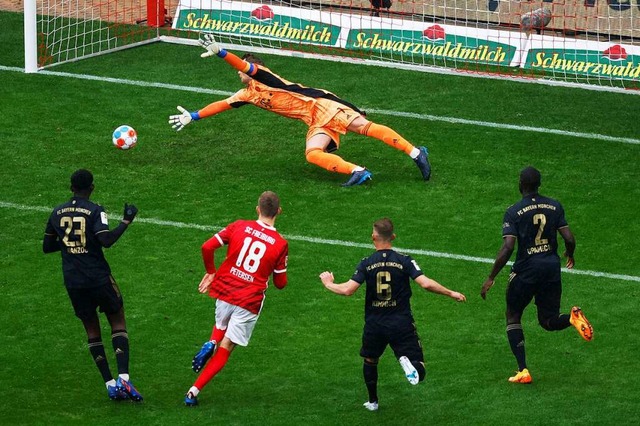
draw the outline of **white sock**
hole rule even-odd
[[[418,148],[414,147],[410,153],[411,154],[409,154],[412,159],[416,159],[419,155],[420,154],[420,150]]]
[[[129,374],[119,374],[119,377],[124,380],[128,382],[130,379]]]
[[[359,166],[355,166],[357,167],[352,171],[352,173],[364,170],[364,167]]]
[[[105,384],[107,388],[111,387],[115,387],[116,385],[116,381],[113,379],[110,380],[106,382],[105,383]]]
[[[197,387],[193,386],[189,389],[188,393],[190,393],[195,397],[197,397],[199,393],[199,389]]]

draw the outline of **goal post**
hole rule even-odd
[[[24,42],[25,64],[25,73],[32,73],[37,72],[38,68],[37,57],[38,56],[36,20],[36,0],[24,0]]]
[[[383,66],[498,78],[503,78],[624,91],[640,88],[640,0],[99,0],[25,0],[25,71],[33,72],[33,46],[38,45],[37,68],[43,67],[156,41],[166,41],[193,44],[202,32],[213,32],[225,46],[235,49],[334,60],[345,60]],[[27,15],[37,15],[36,31],[32,30],[35,18]]]
[[[149,0],[145,2],[137,0],[24,0],[25,72],[32,72],[55,65],[99,55],[154,42],[160,40],[159,17],[164,17],[164,10],[158,11],[164,0]],[[148,22],[148,17],[152,18],[153,22]]]

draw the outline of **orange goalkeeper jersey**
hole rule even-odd
[[[285,117],[301,120],[309,126],[321,126],[329,122],[341,108],[350,108],[358,113],[363,114],[358,108],[330,92],[320,89],[311,88],[290,82],[275,74],[265,67],[259,66],[257,72],[251,76],[253,80],[244,88],[225,100],[230,106],[236,108],[248,104],[252,104],[263,109],[270,111]]]

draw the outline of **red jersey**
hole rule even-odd
[[[258,315],[261,310],[270,275],[274,274],[274,284],[279,288],[283,288],[286,284],[286,274],[288,251],[288,242],[272,227],[258,220],[239,220],[230,224],[202,245],[203,258],[208,273],[217,273],[209,289],[209,296],[243,308]],[[215,268],[213,251],[225,244],[228,245],[227,256],[216,272]]]

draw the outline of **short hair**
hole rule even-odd
[[[394,227],[392,221],[388,218],[383,218],[374,222],[373,227],[376,232],[380,237],[386,241],[392,241],[394,232]]]
[[[260,212],[263,216],[271,218],[275,217],[278,213],[280,208],[280,201],[278,196],[275,192],[269,191],[264,191],[260,196],[258,201],[258,205]]]
[[[257,56],[251,53],[247,53],[242,56],[242,59],[250,63],[251,63],[264,66],[265,65],[263,60]]]
[[[88,170],[84,169],[79,169],[72,174],[70,179],[71,181],[71,185],[72,189],[78,191],[82,191],[89,190],[93,182],[93,177],[92,173]]]
[[[521,171],[520,176],[520,185],[524,190],[533,191],[537,191],[541,184],[541,174],[538,170],[531,166],[528,166]]]

